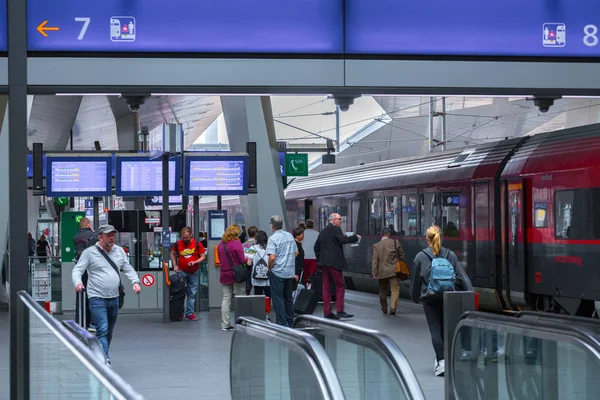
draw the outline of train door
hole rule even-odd
[[[509,296],[510,300],[513,305],[518,304],[525,305],[526,279],[525,256],[525,247],[526,241],[525,237],[524,212],[524,189],[522,180],[508,182],[508,198],[506,203],[507,209],[506,213],[507,219],[507,252],[508,264],[507,277]]]
[[[474,216],[473,221],[475,258],[474,279],[473,283],[477,286],[492,288],[495,274],[495,258],[492,252],[493,247],[491,227],[490,221],[493,216],[493,212],[490,208],[490,195],[489,191],[490,187],[489,181],[484,182],[476,182],[473,186],[473,198]]]

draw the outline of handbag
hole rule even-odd
[[[397,242],[398,241],[394,240],[395,251],[397,260],[395,264],[395,271],[398,278],[402,281],[406,280],[410,278],[410,272],[407,263],[403,260],[401,260],[398,251],[398,247]]]
[[[235,278],[236,283],[241,283],[245,282],[248,278],[248,270],[246,266],[242,264],[234,264],[228,251],[227,250],[225,241],[223,245],[226,256],[232,268]]]
[[[103,249],[99,248],[99,251],[102,256],[106,259],[115,271],[119,277],[119,309],[123,308],[125,293],[124,288],[121,282],[121,278],[120,273],[118,268],[115,264],[114,262]]]

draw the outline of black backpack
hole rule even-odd
[[[77,261],[85,249],[94,245],[98,242],[98,238],[97,233],[93,232],[94,231],[89,231],[90,235],[83,235],[77,234],[74,239],[75,245],[75,256],[74,260]],[[83,233],[85,232],[80,232]]]

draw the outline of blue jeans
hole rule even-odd
[[[180,270],[178,274],[181,278],[185,278],[187,281],[187,287],[186,291],[187,297],[187,304],[185,314],[186,317],[190,315],[194,314],[195,298],[198,287],[200,270],[199,268],[196,272],[192,273],[187,273]]]
[[[96,336],[100,342],[108,359],[109,344],[111,343],[113,330],[117,319],[119,308],[119,297],[107,299],[94,297],[89,299],[89,306],[92,319],[96,326]]]
[[[269,275],[271,296],[273,302],[273,306],[276,313],[276,324],[284,326],[293,327],[293,318],[294,314],[292,292],[293,294],[293,286],[294,278],[281,278],[272,273]]]

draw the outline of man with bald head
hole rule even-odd
[[[323,291],[324,317],[331,319],[350,318],[354,316],[344,311],[344,299],[345,289],[342,270],[347,268],[347,262],[344,255],[342,246],[345,244],[354,243],[360,240],[360,236],[354,234],[350,236],[345,235],[342,231],[341,227],[342,221],[340,214],[334,213],[329,216],[329,223],[320,233],[314,246],[315,254],[317,258],[318,266],[322,269]],[[337,315],[332,312],[331,305],[331,282],[333,281],[336,291],[336,307]]]

